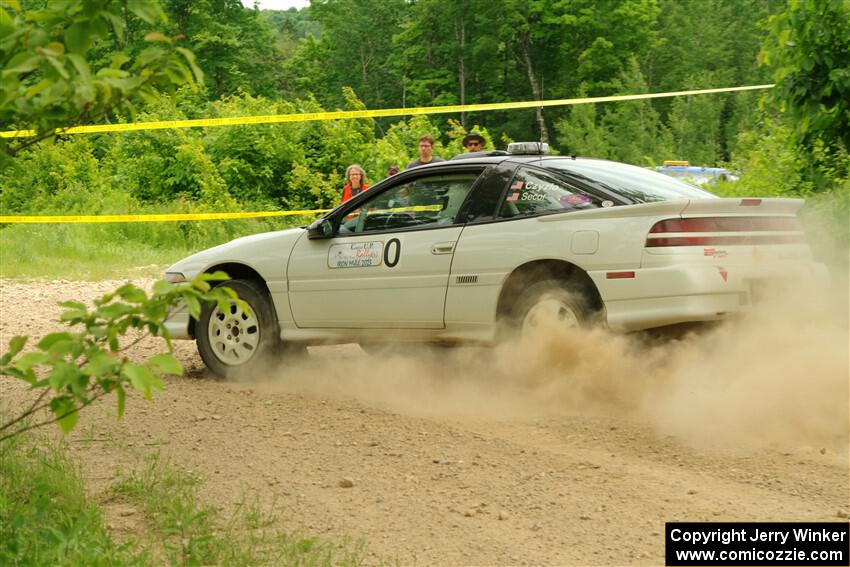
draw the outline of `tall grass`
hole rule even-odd
[[[149,556],[131,542],[121,545],[116,544],[108,533],[103,516],[97,506],[87,498],[79,471],[57,443],[32,436],[22,436],[0,443],[0,565],[8,566],[41,565],[64,566],[149,565]]]

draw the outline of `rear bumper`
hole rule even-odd
[[[817,263],[808,262],[768,266],[761,265],[756,269],[749,266],[685,265],[636,269],[634,278],[607,279],[606,272],[593,272],[589,274],[596,285],[605,304],[608,324],[612,328],[629,331],[687,322],[719,320],[748,308],[753,302],[754,288],[775,282],[808,281],[817,284],[826,284],[829,278],[826,266]]]

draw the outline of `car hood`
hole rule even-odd
[[[288,259],[293,246],[306,232],[302,227],[284,230],[251,235],[238,238],[231,241],[196,253],[177,262],[168,268],[166,272],[177,272],[183,274],[188,280],[199,274],[223,264],[241,264],[250,267],[259,273],[267,281],[284,280]]]

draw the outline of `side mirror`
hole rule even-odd
[[[307,227],[309,239],[322,239],[334,237],[334,229],[333,224],[329,219],[323,218],[315,221]]]

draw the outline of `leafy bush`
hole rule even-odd
[[[223,272],[201,275],[191,282],[177,285],[162,281],[156,283],[150,298],[145,291],[129,283],[95,301],[92,310],[79,301],[65,301],[59,305],[66,308],[59,320],[82,330],[75,332],[53,332],[38,341],[36,351],[22,353],[29,337],[17,335],[11,339],[8,351],[0,359],[0,375],[20,379],[40,393],[28,409],[0,424],[0,444],[31,429],[56,422],[65,433],[72,430],[78,422],[80,410],[108,394],[116,393],[118,418],[123,415],[127,389],[140,390],[149,400],[153,390],[162,389],[162,375],[182,375],[182,367],[171,354],[171,344],[164,322],[180,300],[186,304],[192,316],[199,318],[202,301],[216,301],[225,308],[229,301],[238,299],[233,291],[226,287],[212,287],[208,282],[228,279]],[[145,333],[164,336],[169,353],[154,356],[142,363],[130,362],[122,353],[145,337]],[[141,332],[128,344],[122,344],[121,339],[131,330]],[[29,421],[48,408],[52,415],[42,421]]]
[[[793,149],[790,129],[769,115],[765,115],[757,130],[748,131],[740,135],[738,141],[738,152],[733,158],[729,168],[741,173],[740,181],[733,183],[718,187],[718,193],[725,194],[732,193],[736,196],[804,196],[812,193],[813,185],[805,176],[805,162]]]

